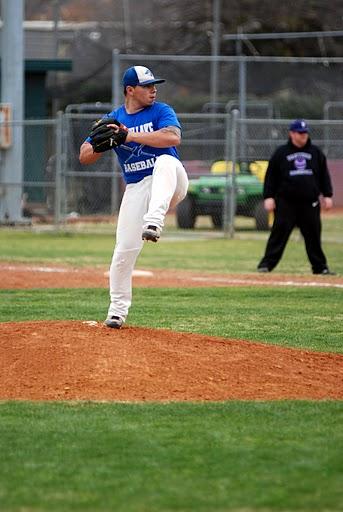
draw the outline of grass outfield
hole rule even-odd
[[[343,468],[342,464],[343,436],[343,403],[338,401],[278,401],[272,402],[253,402],[142,404],[0,402],[0,510],[5,512],[60,511],[195,512],[343,511]],[[342,352],[342,290],[331,288],[245,288],[169,289],[135,289],[132,307],[128,321],[134,325],[164,328],[259,341],[323,351]],[[177,268],[224,272],[253,271],[266,243],[260,240],[211,240],[204,242],[167,242],[145,246],[139,261],[140,268]],[[23,233],[18,231],[0,230],[1,260],[10,261],[103,265],[109,263],[113,241],[110,236]],[[107,289],[57,290],[0,290],[0,321],[23,321],[27,319],[103,319],[107,309]],[[291,241],[278,272],[310,273],[302,243]],[[331,267],[343,274],[343,244],[327,243],[325,248]]]
[[[0,483],[1,511],[114,511],[118,512],[217,511],[337,511],[343,508],[342,483],[342,434],[343,404],[331,402],[286,402],[233,402],[213,404],[119,404],[7,403],[0,405],[0,441],[2,476]]]
[[[157,244],[146,244],[140,255],[137,263],[140,268],[164,268],[173,269],[202,270],[208,272],[227,272],[232,273],[255,272],[257,265],[263,254],[266,245],[267,233],[263,239],[216,239],[200,240],[188,239],[186,233],[185,240],[173,240],[165,237]],[[114,237],[108,234],[92,234],[43,232],[43,233],[5,229],[0,229],[0,261],[35,262],[51,262],[86,266],[99,265],[109,265],[113,251]],[[280,273],[293,273],[311,275],[310,265],[307,259],[303,241],[296,236],[288,244],[283,257],[275,272]],[[323,243],[330,267],[338,273],[343,276],[343,243],[332,241]],[[343,216],[342,218],[342,233],[343,231]]]

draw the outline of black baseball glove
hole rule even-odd
[[[119,146],[125,142],[128,132],[127,128],[114,118],[109,117],[97,121],[92,125],[91,131],[89,135],[91,144],[94,152],[99,153],[104,152],[113,148]],[[107,125],[113,124],[119,128],[114,128]]]

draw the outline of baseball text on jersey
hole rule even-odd
[[[150,159],[139,161],[131,164],[125,163],[124,165],[124,169],[125,173],[135,172],[148,169],[153,168],[156,160],[155,158],[150,158]]]

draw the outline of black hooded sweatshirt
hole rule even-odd
[[[332,186],[325,155],[318,147],[312,144],[309,138],[306,145],[300,148],[292,144],[291,139],[289,139],[288,143],[279,147],[271,157],[267,170],[264,185],[264,198],[276,198],[281,197],[291,202],[307,202],[316,201],[321,193],[325,197],[333,197]]]

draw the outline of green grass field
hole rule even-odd
[[[180,403],[167,404],[63,403],[0,402],[0,510],[5,512],[58,511],[109,511],[142,512],[197,511],[206,512],[343,511],[343,404],[339,401],[289,401],[268,402]],[[150,289],[136,288],[128,321],[132,325],[163,328],[272,343],[297,348],[342,353],[342,288],[267,288],[245,287],[209,289]],[[264,248],[265,239],[179,241],[165,240],[156,245],[147,244],[139,259],[138,268],[177,268],[218,272],[253,272]],[[3,229],[0,233],[0,261],[59,263],[78,265],[108,265],[114,240],[107,234],[34,233]],[[40,319],[73,319],[102,320],[107,311],[107,290],[93,288],[90,294],[85,282],[85,289],[0,290],[0,322]],[[277,272],[311,275],[302,242],[292,240]],[[329,241],[324,246],[331,268],[343,275],[343,244]]]
[[[194,239],[185,232],[176,232],[180,239],[164,237],[158,244],[147,244],[139,257],[137,264],[141,268],[159,268],[197,270],[202,270],[208,272],[228,272],[232,273],[255,272],[257,264],[263,254],[268,233],[259,234],[256,239],[251,235],[247,238],[240,238],[244,235],[238,235],[237,239],[218,238],[214,239]],[[82,233],[66,231],[57,232],[35,232],[5,229],[0,229],[0,261],[27,262],[51,262],[84,266],[109,265],[112,253],[114,241],[114,237],[111,233],[104,234],[99,227],[100,233]],[[286,247],[285,253],[275,273],[285,273],[310,274],[310,267],[303,244],[296,232]],[[324,242],[323,247],[327,256],[330,267],[339,274],[343,276],[343,239],[340,241],[336,218],[329,226],[335,226],[335,230],[331,234],[330,241]],[[340,226],[343,233],[343,216]]]
[[[340,404],[332,402],[309,403],[303,402],[230,402],[214,404],[77,404],[50,404],[10,403],[0,405],[1,422],[0,427],[1,466],[3,470],[0,486],[1,511],[67,511],[71,510],[86,511],[154,512],[161,511],[228,511],[277,510],[302,511],[343,510],[341,461],[343,409]]]

